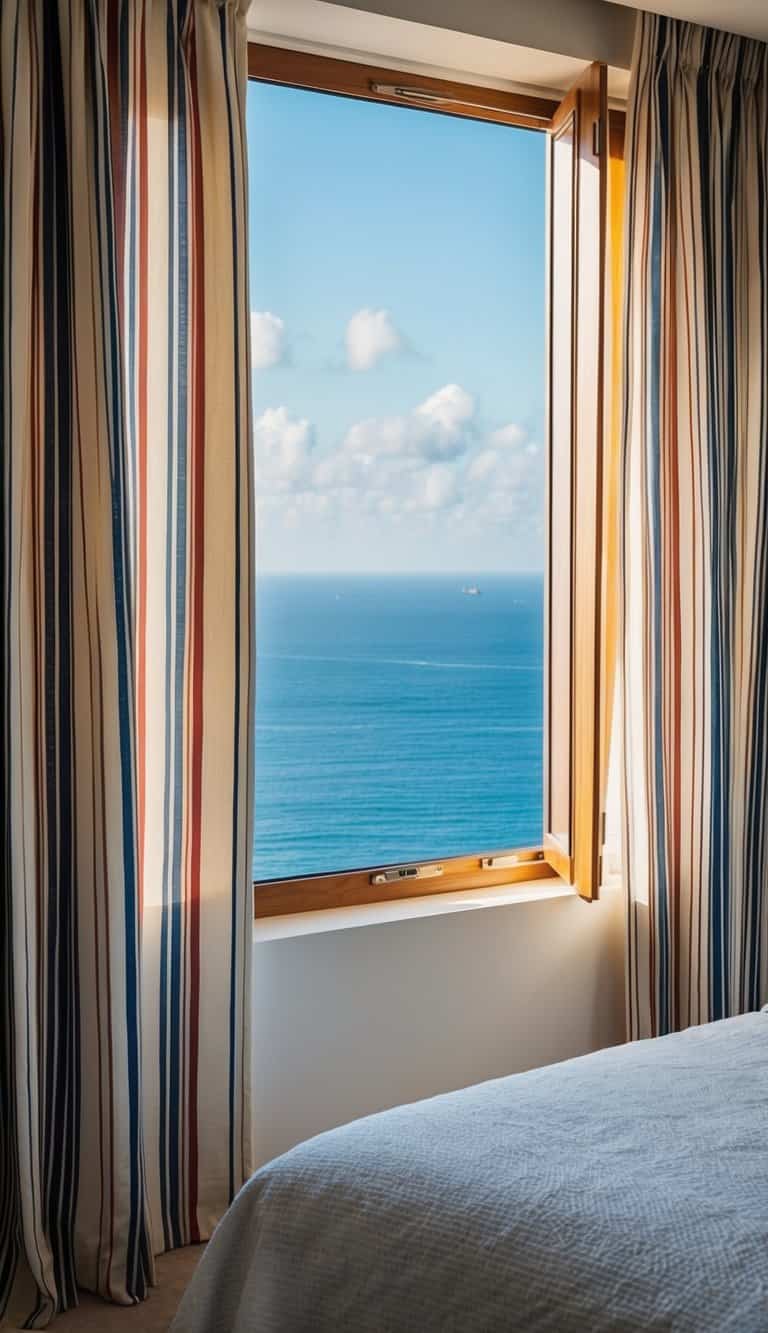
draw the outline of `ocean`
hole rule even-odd
[[[261,576],[257,589],[256,789],[253,878],[268,879],[489,851],[539,843],[542,835],[542,671],[543,581],[541,575],[434,576],[421,574],[384,576],[294,575]],[[478,583],[479,595],[467,595],[461,589]]]

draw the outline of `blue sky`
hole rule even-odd
[[[254,419],[258,505],[257,557],[262,571],[502,571],[539,569],[543,566],[544,290],[545,136],[539,133],[250,82],[247,107],[250,168],[250,268]]]

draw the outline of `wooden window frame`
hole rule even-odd
[[[369,101],[409,107],[420,110],[538,130],[547,129],[558,106],[558,100],[521,94],[406,72],[395,69],[251,42],[248,49],[248,77],[252,80]],[[441,103],[430,103],[375,90],[374,85],[386,85],[423,90],[441,98]]]
[[[608,132],[607,69],[595,63],[576,81],[553,117],[549,138],[548,297],[547,305],[548,411],[548,552],[545,611],[546,651],[544,851],[549,863],[587,900],[598,896],[604,823],[600,733],[604,684],[603,625],[603,483],[605,430],[607,155]],[[557,737],[549,724],[552,698],[563,682],[553,683],[557,667],[550,646],[558,610],[554,602],[557,530],[553,521],[553,477],[561,468],[570,494],[569,604],[570,646],[566,666],[570,684],[567,737]],[[568,813],[566,830],[552,829],[552,752],[556,746],[567,744]],[[571,143],[571,171],[568,218],[560,219],[555,197],[554,156],[561,141]],[[555,249],[563,234],[569,239],[570,284],[553,295]],[[554,372],[561,317],[570,341],[570,374],[565,384]],[[560,423],[567,405],[568,430],[558,437],[553,427],[555,402]]]
[[[598,560],[588,599],[591,605],[591,657],[597,673],[590,710],[592,733],[585,738],[583,722],[576,728],[575,709],[571,707],[573,770],[589,777],[588,788],[572,806],[573,843],[581,858],[563,856],[559,847],[545,836],[542,846],[433,859],[443,868],[439,877],[374,885],[372,876],[392,866],[371,866],[356,870],[254,882],[254,916],[260,918],[375,903],[538,880],[561,878],[575,884],[582,897],[596,897],[599,883],[599,847],[603,757],[607,754],[606,735],[611,720],[599,684],[612,678],[613,657],[604,651],[600,633],[605,627],[605,607],[610,600],[600,559],[601,535],[594,532]],[[252,42],[248,49],[248,79],[345,97],[547,132],[552,130],[564,104],[554,99],[536,97]],[[580,136],[586,135],[591,106],[577,88],[572,94],[579,109]],[[515,857],[515,864],[503,868],[483,869],[483,859],[491,856]],[[548,738],[545,707],[545,810],[546,800]],[[601,489],[595,498],[596,512],[600,512],[604,497]],[[579,602],[577,580],[573,580],[574,607]],[[577,745],[588,750],[577,764]],[[580,688],[574,675],[571,691]],[[605,308],[601,287],[600,312]],[[412,864],[429,865],[432,861],[423,860]],[[615,132],[610,146],[618,142]]]

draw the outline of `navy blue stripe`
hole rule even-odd
[[[760,982],[762,969],[763,871],[766,855],[766,832],[765,825],[767,762],[766,747],[761,741],[768,733],[768,470],[765,466],[760,469],[760,496],[757,511],[760,534],[756,566],[752,582],[755,611],[753,644],[754,662],[752,675],[754,684],[750,710],[754,718],[752,762],[747,774],[746,813],[746,843],[744,871],[745,905],[741,952],[746,964],[741,1006],[746,1010],[757,1009],[761,1002]],[[766,209],[767,181],[764,155],[758,155],[756,165],[759,253],[759,288],[764,294],[767,290],[766,252],[768,245],[768,213]],[[759,436],[763,458],[768,457],[766,396],[762,395],[760,403]],[[760,329],[759,346],[768,348],[768,331],[765,298],[760,305]]]
[[[242,449],[240,408],[241,398],[240,366],[241,362],[241,335],[240,320],[235,317],[234,326],[235,484],[234,491],[235,515],[235,605],[238,609],[235,618],[235,645],[236,681],[233,724],[233,762],[232,839],[231,872],[233,889],[230,924],[229,1069],[228,1107],[229,1131],[228,1154],[229,1195],[230,1202],[242,1182],[235,1176],[235,1131],[237,1120],[236,1100],[240,1057],[237,1028],[237,993],[239,977],[237,963],[241,905],[239,893],[240,880],[241,824],[240,804],[241,784],[236,778],[240,771],[240,720],[241,618],[239,613],[242,574],[241,565],[241,531]],[[234,205],[237,195],[234,128],[232,110],[232,84],[229,68],[229,49],[226,11],[222,9],[219,15],[220,42],[222,67],[225,73],[228,132],[230,193]],[[232,247],[233,296],[236,303],[240,292],[238,232],[233,225]]]
[[[182,858],[186,621],[187,540],[186,525],[187,479],[187,405],[188,385],[187,344],[189,323],[188,284],[186,103],[182,52],[174,15],[168,6],[167,53],[169,113],[169,262],[168,301],[177,327],[169,326],[168,377],[176,392],[176,405],[169,394],[167,494],[167,534],[176,530],[176,544],[169,548],[166,573],[167,649],[165,757],[167,773],[174,772],[174,787],[167,781],[165,795],[166,844],[164,848],[160,1048],[161,1096],[161,1199],[164,1231],[169,1245],[179,1246],[183,1241],[180,1141],[182,1109],[180,1079],[182,968]]]
[[[44,1212],[59,1300],[66,1308],[76,1301],[73,1225],[79,1157],[79,1025],[74,864],[72,622],[72,517],[73,433],[71,333],[72,316],[70,207],[66,134],[60,109],[63,104],[62,57],[57,10],[46,5],[43,18],[42,71],[42,151],[49,170],[41,175],[43,334],[43,511],[45,800],[47,859],[46,909],[47,927],[45,1082],[43,1153]],[[57,1146],[62,1140],[68,1145],[65,1154]]]
[[[174,292],[174,313],[178,328],[174,384],[178,398],[177,434],[172,442],[176,460],[175,517],[176,542],[173,559],[175,585],[171,605],[174,639],[172,716],[174,788],[172,793],[171,930],[169,1154],[171,1189],[170,1218],[174,1243],[179,1246],[187,1236],[187,1220],[182,1208],[184,1193],[181,1172],[181,1128],[184,1117],[181,1083],[182,1051],[184,937],[182,841],[186,787],[184,765],[186,659],[187,655],[188,517],[188,350],[190,326],[189,293],[189,245],[187,213],[189,203],[186,87],[182,42],[177,32],[173,51],[177,64],[176,91],[176,125],[178,158],[176,231],[178,272]]]

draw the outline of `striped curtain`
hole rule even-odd
[[[0,1314],[16,1326],[39,1327],[76,1301],[78,1284],[124,1305],[143,1299],[153,1278],[153,1252],[205,1238],[249,1170],[248,1047],[252,769],[252,523],[249,403],[245,130],[246,47],[243,0],[3,0],[0,9],[0,436],[0,583],[3,607],[0,646],[0,816],[3,828],[0,898]]]
[[[623,547],[626,864],[628,877],[628,1011],[631,1036],[653,1035],[750,1010],[768,1001],[768,47],[758,42],[648,14],[639,22],[627,134],[628,224],[625,371]]]

